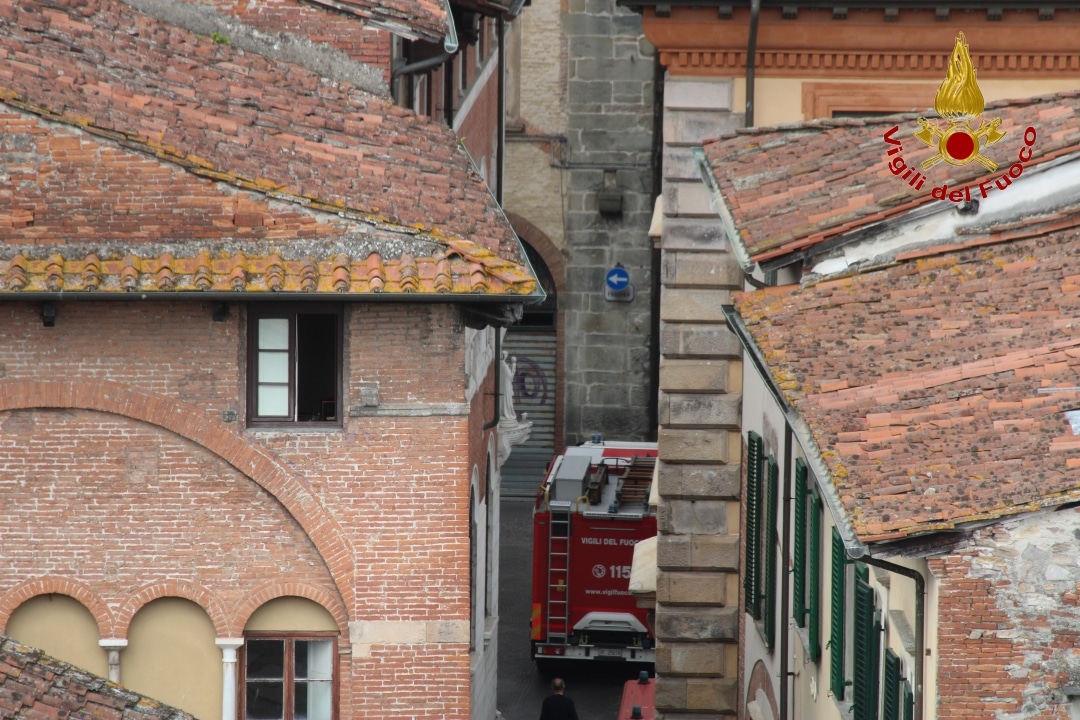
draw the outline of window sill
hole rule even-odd
[[[344,429],[342,424],[338,423],[266,423],[250,424],[245,428],[249,432],[262,434],[267,433],[312,434],[325,434],[342,433]]]

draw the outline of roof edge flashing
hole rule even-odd
[[[709,164],[703,148],[699,146],[691,149],[700,178],[705,185],[709,194],[711,208],[717,213],[736,258],[745,274],[751,274],[755,270],[756,264],[751,258],[736,226],[734,218],[724,200],[718,184]]]

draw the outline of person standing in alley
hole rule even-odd
[[[561,678],[554,678],[551,683],[552,694],[543,701],[539,720],[579,720],[573,700],[565,695],[565,681]]]

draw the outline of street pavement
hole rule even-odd
[[[538,720],[542,700],[548,695],[550,678],[542,676],[537,670],[530,656],[530,638],[532,547],[532,514],[533,500],[529,499],[505,498],[501,504],[500,540],[499,639],[497,706],[504,720]],[[599,667],[591,665],[581,671],[564,673],[567,686],[566,695],[574,699],[580,720],[616,720],[623,684],[628,679],[636,678],[636,673],[623,666],[603,665]]]

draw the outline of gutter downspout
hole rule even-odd
[[[393,80],[402,75],[407,75],[417,73],[435,67],[452,59],[453,55],[449,53],[444,53],[434,57],[408,64],[402,65],[393,69],[391,73]]]
[[[831,472],[825,462],[808,426],[787,400],[773,378],[764,359],[749,333],[736,308],[731,305],[721,305],[729,327],[739,340],[747,357],[752,363],[784,415],[786,423],[797,440],[805,458],[817,481],[819,489],[835,526],[843,541],[847,556],[854,560],[860,560],[868,554],[867,546],[857,537],[853,525],[833,484]]]
[[[497,173],[495,192],[495,200],[501,207],[503,203],[504,181],[505,144],[505,77],[506,73],[505,62],[505,24],[501,14],[496,21],[496,33],[498,37],[497,59],[498,67],[497,94],[497,136],[496,159]]]
[[[917,720],[923,717],[923,702],[925,639],[925,579],[918,571],[867,555],[862,557],[859,561],[912,579],[916,586],[916,605],[915,609],[916,633],[915,641],[916,685],[914,695],[914,716]]]
[[[745,112],[744,127],[754,127],[754,97],[756,49],[760,8],[760,0],[751,0],[751,13],[750,18],[746,68]]]
[[[659,421],[660,364],[661,360],[660,339],[660,313],[662,286],[661,276],[662,260],[662,238],[649,237],[650,251],[650,333],[649,356],[650,369],[649,376],[648,425],[648,440],[657,441]],[[663,159],[664,151],[663,128],[664,116],[663,99],[665,91],[665,70],[656,53],[654,60],[653,85],[653,118],[652,151],[653,164],[651,201],[654,208],[662,192],[663,180]]]
[[[443,46],[446,53],[453,54],[458,50],[459,42],[453,15],[451,4],[451,0],[445,0],[444,5],[446,11],[447,23],[447,34],[444,39]]]
[[[784,485],[782,493],[783,503],[782,518],[784,518],[781,543],[781,555],[783,562],[781,569],[781,610],[780,615],[783,624],[780,639],[780,686],[778,711],[780,720],[786,720],[789,716],[788,712],[790,675],[789,664],[790,631],[787,620],[790,614],[790,590],[791,576],[786,570],[790,566],[791,546],[791,525],[787,520],[792,511],[792,431],[790,425],[785,423],[784,453]]]

